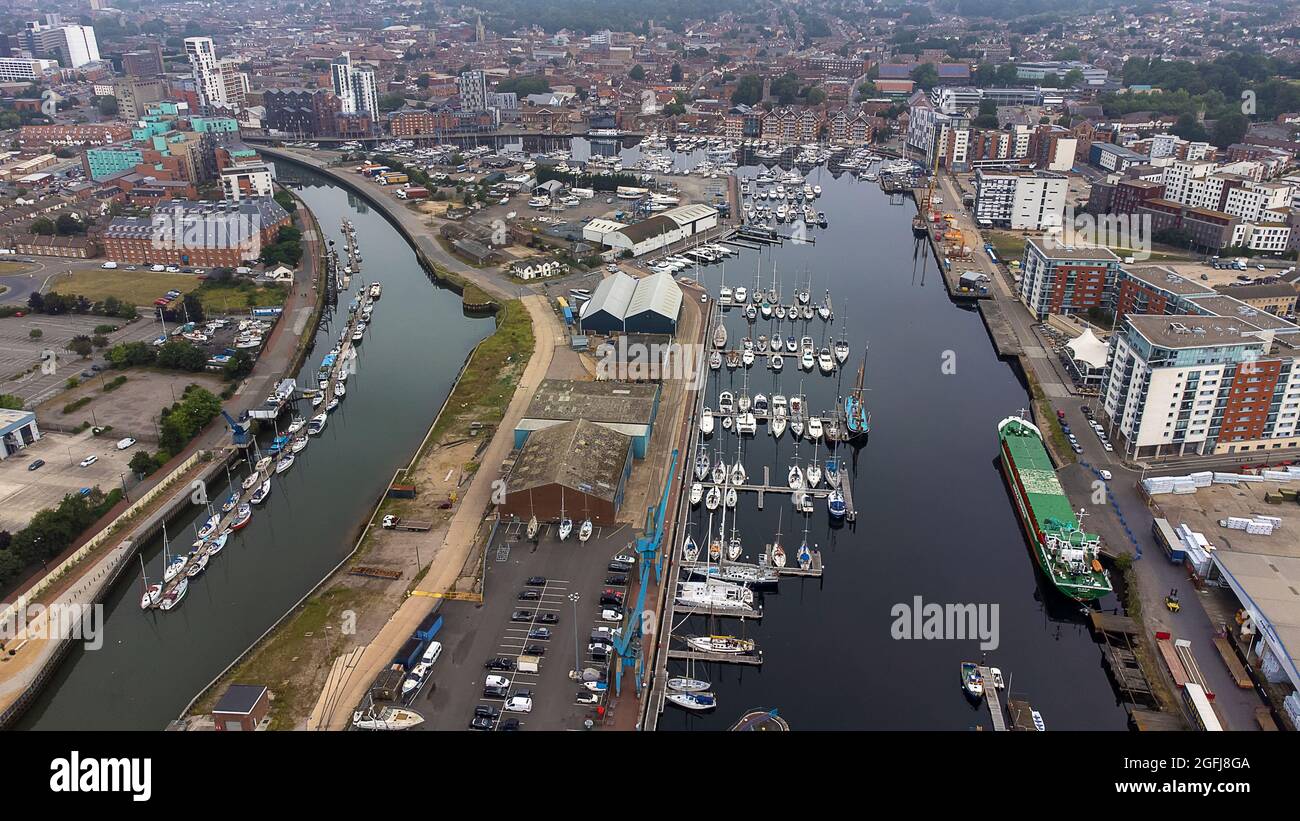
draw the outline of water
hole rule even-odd
[[[748,710],[778,708],[794,729],[964,729],[989,722],[986,708],[971,706],[959,689],[959,662],[982,659],[977,640],[894,640],[892,608],[920,596],[925,603],[998,605],[1000,643],[987,660],[1011,677],[1010,687],[1041,711],[1050,729],[1121,729],[1125,722],[1078,609],[1039,579],[996,463],[996,422],[1028,404],[1028,396],[1010,365],[997,359],[979,315],[950,303],[931,254],[914,243],[909,227],[914,205],[893,205],[877,186],[820,170],[808,175],[824,192],[813,208],[827,212],[830,229],[813,231],[817,243],[751,251],[700,271],[714,295],[722,281],[754,290],[757,269],[764,289],[770,287],[775,262],[785,305],[810,278],[814,306],[831,290],[836,322],[782,323],[780,335],[812,336],[819,349],[845,332],[853,348],[842,377],[800,371],[797,358],[786,355],[783,373],[774,375],[760,358],[748,373],[748,393],[806,394],[810,411],[826,412],[854,382],[865,344],[872,434],[860,451],[841,444],[836,452],[851,463],[857,524],[833,528],[822,500],[810,517],[796,516],[787,495],[769,495],[761,512],[752,494],[741,494],[738,532],[751,562],[771,540],[781,518],[782,543],[791,560],[804,535],[824,553],[824,580],[782,580],[778,592],[765,594],[762,622],[692,619],[676,628],[679,634],[723,633],[755,638],[764,654],[763,666],[697,665],[692,675],[712,681],[721,707],[709,714],[690,713],[669,704],[658,725],[665,729],[725,729]],[[752,481],[761,481],[763,465],[771,466],[771,483],[783,486],[795,451],[789,432],[777,443],[760,423],[757,436],[744,440],[744,462]],[[716,409],[719,390],[744,391],[745,369],[724,369],[710,373],[707,404]],[[776,323],[759,318],[751,331],[741,311],[732,308],[725,318],[732,347],[747,335],[772,334]],[[710,442],[714,459],[720,444],[729,465],[737,458],[737,436],[718,427]],[[709,512],[702,505],[692,518],[696,541],[705,546]],[[805,438],[797,450],[805,467],[814,451]],[[684,662],[670,663],[673,675],[688,672]]]
[[[363,260],[362,274],[352,282],[380,280],[384,287],[345,399],[331,417],[326,430],[299,454],[294,468],[276,477],[270,499],[195,581],[177,611],[141,613],[139,577],[119,584],[105,601],[105,644],[99,651],[74,650],[19,726],[38,729],[161,729],[210,681],[348,553],[358,531],[396,469],[407,464],[451,387],[462,361],[477,341],[493,331],[493,320],[464,317],[457,294],[437,288],[425,275],[406,242],[379,214],[323,177],[282,164],[281,179],[305,182],[300,192],[327,235],[341,244],[339,223],[345,214],[355,224]],[[347,296],[340,311],[323,323],[316,345],[298,377],[299,384],[314,386],[316,369],[345,323]],[[194,537],[192,521],[208,514],[198,507],[169,527],[174,549],[187,550]],[[160,538],[143,551],[151,579],[160,576],[162,544]],[[221,485],[208,491],[212,499],[223,500],[227,494],[223,477]]]

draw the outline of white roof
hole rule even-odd
[[[594,218],[584,226],[584,233],[589,231],[601,234],[612,233],[620,230],[626,227],[623,223],[601,218]]]
[[[581,316],[586,317],[602,310],[621,320],[627,316],[627,310],[636,289],[637,280],[621,271],[602,280],[582,309]]]
[[[1086,329],[1081,335],[1070,341],[1067,345],[1071,352],[1072,357],[1077,361],[1083,362],[1094,368],[1100,368],[1106,366],[1108,345],[1096,336],[1091,329]]]
[[[631,300],[627,308],[626,316],[633,316],[649,311],[655,312],[674,320],[678,317],[683,298],[682,291],[667,271],[653,274],[638,281]]]
[[[700,204],[679,206],[665,211],[660,215],[670,219],[680,226],[688,225],[710,216],[717,216],[717,210],[709,206]]]

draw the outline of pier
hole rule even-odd
[[[977,669],[984,682],[984,699],[992,721],[994,732],[1007,732],[1006,714],[1003,707],[1001,697],[1001,689],[995,682],[995,676],[991,667],[981,665]],[[1001,679],[1000,672],[996,678]]]
[[[757,649],[751,654],[712,653],[697,651],[692,649],[682,650],[669,649],[668,654],[669,659],[705,663],[727,663],[754,666],[762,665],[763,659],[762,649]]]

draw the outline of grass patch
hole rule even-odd
[[[259,285],[246,280],[235,282],[205,282],[196,292],[206,313],[241,313],[253,307],[264,307],[283,306],[288,295],[287,287],[279,284],[269,285]]]
[[[197,701],[190,712],[194,715],[208,713],[231,683],[263,684],[272,690],[276,697],[271,709],[271,730],[293,730],[296,718],[308,716],[319,694],[319,689],[307,675],[322,667],[327,667],[352,639],[339,630],[344,610],[357,610],[369,595],[365,591],[334,586],[309,598],[269,636]]]
[[[1047,398],[1031,368],[1027,365],[1024,369],[1028,380],[1035,413],[1033,417],[1040,422],[1040,428],[1047,436],[1051,447],[1061,462],[1060,467],[1076,462],[1076,456],[1064,432],[1056,421],[1056,415],[1051,403]]]
[[[472,306],[480,306],[487,305],[493,302],[493,298],[475,284],[467,283],[463,286],[462,293],[462,301],[463,305]]]
[[[67,415],[73,413],[90,403],[95,398],[92,396],[85,396],[65,405],[62,409],[62,414]]]
[[[8,275],[20,273],[30,270],[32,266],[22,263],[8,262],[0,262],[0,275]],[[0,288],[8,289],[6,286],[0,286]]]
[[[128,381],[128,377],[124,375],[120,375],[104,384],[102,390],[106,393],[111,392],[120,387]]]
[[[187,293],[196,289],[200,282],[195,276],[142,270],[137,271],[93,269],[76,271],[58,276],[50,289],[65,295],[84,296],[93,302],[103,300],[111,296],[134,306],[152,306],[154,301],[172,289]]]
[[[984,231],[984,240],[992,245],[1000,261],[1004,264],[1022,259],[1027,238],[1023,236],[996,231]]]

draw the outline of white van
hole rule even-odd
[[[442,648],[441,642],[432,641],[422,656],[422,662],[431,665],[439,658]]]
[[[102,264],[101,268],[106,269],[116,269],[118,266],[117,262],[109,261]]]
[[[523,673],[537,673],[539,668],[540,657],[533,655],[520,655],[517,660],[517,671]]]

